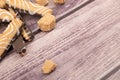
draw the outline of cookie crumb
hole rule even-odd
[[[46,74],[50,73],[55,69],[57,65],[52,61],[50,60],[46,60],[43,65],[42,68],[43,73]]]
[[[37,23],[41,31],[50,31],[55,28],[56,21],[55,16],[54,16],[50,14],[47,14],[41,18]]]

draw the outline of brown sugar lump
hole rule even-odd
[[[42,67],[42,69],[43,73],[47,74],[51,72],[55,69],[57,65],[52,61],[50,60],[46,60]]]
[[[64,4],[65,2],[65,0],[55,0],[53,1],[57,4]]]
[[[4,8],[6,5],[5,0],[0,0],[0,8]]]
[[[49,2],[48,0],[36,0],[34,1],[42,6],[46,6]]]
[[[54,16],[50,14],[47,14],[41,18],[38,22],[38,25],[41,31],[50,31],[55,28],[56,20],[55,16]]]

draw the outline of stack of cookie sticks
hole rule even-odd
[[[25,55],[26,51],[26,50],[25,46],[34,39],[33,36],[32,32],[29,28],[29,26],[24,25],[26,24],[21,15],[20,16],[21,12],[29,15],[37,15],[42,16],[37,23],[38,26],[41,31],[50,31],[55,28],[56,20],[53,14],[53,11],[50,9],[44,6],[45,5],[48,3],[47,0],[41,4],[34,3],[28,0],[0,0],[0,21],[6,23],[6,22],[9,23],[7,27],[0,35],[0,59],[4,58],[7,54],[7,51],[11,48],[9,47],[13,47],[13,50],[14,48],[16,52],[23,56]]]

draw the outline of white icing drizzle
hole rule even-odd
[[[37,4],[32,3],[31,1],[21,0],[14,0],[12,5],[11,5],[11,1],[13,0],[7,0],[8,2],[6,3],[10,5],[8,6],[12,6],[13,6],[16,10],[17,6],[21,7],[21,9],[25,11],[26,10],[32,15],[33,15],[39,12],[39,14],[43,14],[42,15],[48,12],[49,11],[51,11],[49,9],[43,6],[41,6]],[[33,11],[32,12],[31,7],[34,8],[36,9]]]
[[[14,28],[12,24],[11,24],[7,26],[9,27],[7,28],[10,28],[10,30],[9,33],[6,29],[5,31],[8,33],[3,36],[5,37],[13,33],[14,31],[14,29],[12,28]],[[8,30],[9,30],[9,29],[8,29]]]
[[[30,11],[30,7],[26,1],[24,1],[26,6],[27,6],[28,10],[29,13],[33,13]],[[25,9],[26,8],[22,9],[25,10]]]
[[[14,16],[10,13],[1,9],[0,10],[0,16],[5,15],[6,13],[7,17],[5,16],[3,20],[9,19],[7,21],[11,20],[8,18],[11,17],[9,18],[14,19]]]

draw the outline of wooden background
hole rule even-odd
[[[53,4],[52,0],[51,0],[49,6],[51,8],[54,10],[54,15],[57,17],[58,21],[56,27],[53,31],[49,32],[39,32],[39,33],[35,35],[35,40],[27,46],[27,55],[23,57],[21,57],[14,51],[10,51],[11,54],[4,59],[0,64],[0,80],[120,80],[120,26],[120,0],[66,0],[66,3],[63,5],[57,5]],[[41,67],[45,59],[50,59],[54,61],[58,65],[55,71],[48,75],[42,74]],[[24,17],[25,21],[30,28],[34,31],[38,30],[36,23],[36,21],[40,18],[36,16],[24,15]]]

